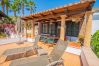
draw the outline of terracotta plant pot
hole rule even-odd
[[[77,48],[78,48],[82,47],[80,45],[80,43],[73,42],[69,42],[69,46]]]

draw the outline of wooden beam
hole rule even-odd
[[[42,15],[46,14],[45,15],[47,14],[48,17],[49,14],[46,13],[50,13],[50,15],[54,14],[57,13],[64,12],[64,11],[67,7],[68,11],[73,11],[71,10],[76,11],[77,9],[81,9],[82,10],[88,7],[93,7],[89,5],[92,5],[95,1],[96,0],[92,0],[90,1],[80,2],[67,5],[65,5],[65,6],[52,9],[51,9],[41,12],[33,14],[30,16],[36,17],[36,15],[38,19],[40,17],[37,15],[44,14]],[[66,12],[65,11],[65,13],[66,13]],[[24,18],[25,18],[25,17],[24,16]]]
[[[69,16],[73,15],[84,12],[87,10],[85,9],[79,9],[81,8],[73,10],[69,10],[68,8],[64,8],[67,9],[67,13],[64,9],[61,13],[56,13],[52,11],[49,11],[49,15],[48,13],[46,16],[42,13],[43,14],[39,14],[35,16],[36,15],[32,15],[29,17],[33,17],[31,18],[30,19],[31,19],[34,18],[32,19],[38,20],[36,21],[44,19],[55,18],[56,16],[56,18],[60,16],[60,15],[64,15],[65,14]],[[27,16],[28,20],[29,18]]]
[[[26,33],[25,31],[26,39],[27,41],[28,36],[27,31],[28,27],[27,29],[27,21],[26,19],[25,25]]]
[[[33,17],[28,17],[27,16],[28,20],[33,20]]]
[[[57,20],[57,18],[48,18],[51,20]]]
[[[68,8],[67,9],[68,11],[66,12],[65,10],[62,12],[61,13],[55,13],[55,12],[51,11],[49,13],[48,15],[45,16],[44,14],[40,14],[41,16],[34,16],[33,14],[32,16],[29,17],[32,17],[32,18],[30,18],[31,19],[33,18],[35,21],[43,20],[43,19],[58,18],[60,17],[60,15],[65,15],[66,14],[69,17],[77,14],[84,13],[86,12],[86,9],[76,9],[76,10],[73,10],[71,11],[71,10],[68,10]],[[29,18],[28,19],[29,19]]]
[[[33,39],[35,36],[35,27],[34,22],[35,24],[34,20],[31,20],[32,27],[32,31]]]
[[[52,15],[55,15],[56,13],[52,11],[48,12]]]
[[[83,16],[85,13],[85,11],[76,11],[78,12],[68,13],[60,13],[55,15],[51,15],[43,17],[41,17],[33,20],[35,20],[36,21],[46,19],[52,19],[56,18],[56,20],[59,16],[60,18],[60,15],[66,15],[69,17],[67,18],[78,17],[83,17]],[[68,16],[68,15],[69,15],[70,16]]]

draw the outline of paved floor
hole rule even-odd
[[[81,63],[80,56],[69,53],[64,52],[63,56],[61,57],[65,60],[64,61],[65,66],[81,66]],[[23,44],[19,45],[15,43],[8,44],[2,45],[0,47],[0,55],[2,55],[2,54],[5,50],[15,48],[21,47],[30,46],[34,44],[32,43],[26,42]],[[0,65],[1,66],[10,66],[11,61],[7,61],[9,62],[5,62],[1,64]],[[48,49],[48,47],[45,47],[45,46],[41,44],[41,46],[43,46],[46,50],[47,48],[50,53],[52,51],[52,47],[51,49]],[[40,43],[39,42],[39,44],[40,44]]]
[[[24,42],[24,44],[20,44],[12,43],[1,45],[0,46],[0,54],[1,56],[3,52],[9,49],[17,48],[21,47],[32,46],[34,44],[29,42]]]
[[[80,57],[81,56],[73,54],[66,52],[65,51],[62,57],[64,60],[64,66],[82,66],[81,63],[82,65]]]
[[[20,44],[12,43],[1,45],[0,46],[0,56],[2,56],[2,55],[6,50],[16,48],[25,47],[29,46],[33,46],[33,43],[29,42],[25,42],[24,44]],[[4,66],[9,66],[7,65],[8,63],[9,65],[10,60],[7,64],[6,63],[7,62],[5,62],[1,64],[0,65],[1,66],[3,66],[4,63]]]
[[[0,45],[11,43],[18,42],[20,39],[20,38],[6,38],[4,39],[0,39]],[[27,39],[26,38],[21,38],[21,42],[22,41]]]

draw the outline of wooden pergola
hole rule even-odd
[[[91,27],[92,21],[92,9],[93,3],[96,1],[94,0],[91,0],[87,1],[83,1],[76,3],[71,4],[56,8],[47,10],[45,11],[33,14],[31,14],[28,16],[22,17],[22,20],[26,21],[30,20],[32,20],[33,35],[34,37],[34,30],[35,32],[34,27],[35,25],[33,24],[38,23],[39,29],[39,34],[41,34],[41,29],[39,28],[42,28],[41,25],[42,22],[59,22],[61,23],[60,32],[60,39],[64,40],[65,34],[65,30],[67,29],[65,23],[69,20],[77,22],[78,22],[82,23],[80,24],[80,28],[79,35],[84,35],[84,45],[86,46],[90,46],[91,33],[91,29],[92,25]],[[24,22],[26,23],[28,22]]]

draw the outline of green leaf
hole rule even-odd
[[[92,37],[91,44],[92,47],[93,45],[93,49],[96,54],[98,57],[99,57],[99,53],[98,54],[98,56],[97,54],[97,52],[99,52],[99,35],[99,31],[98,29]]]

